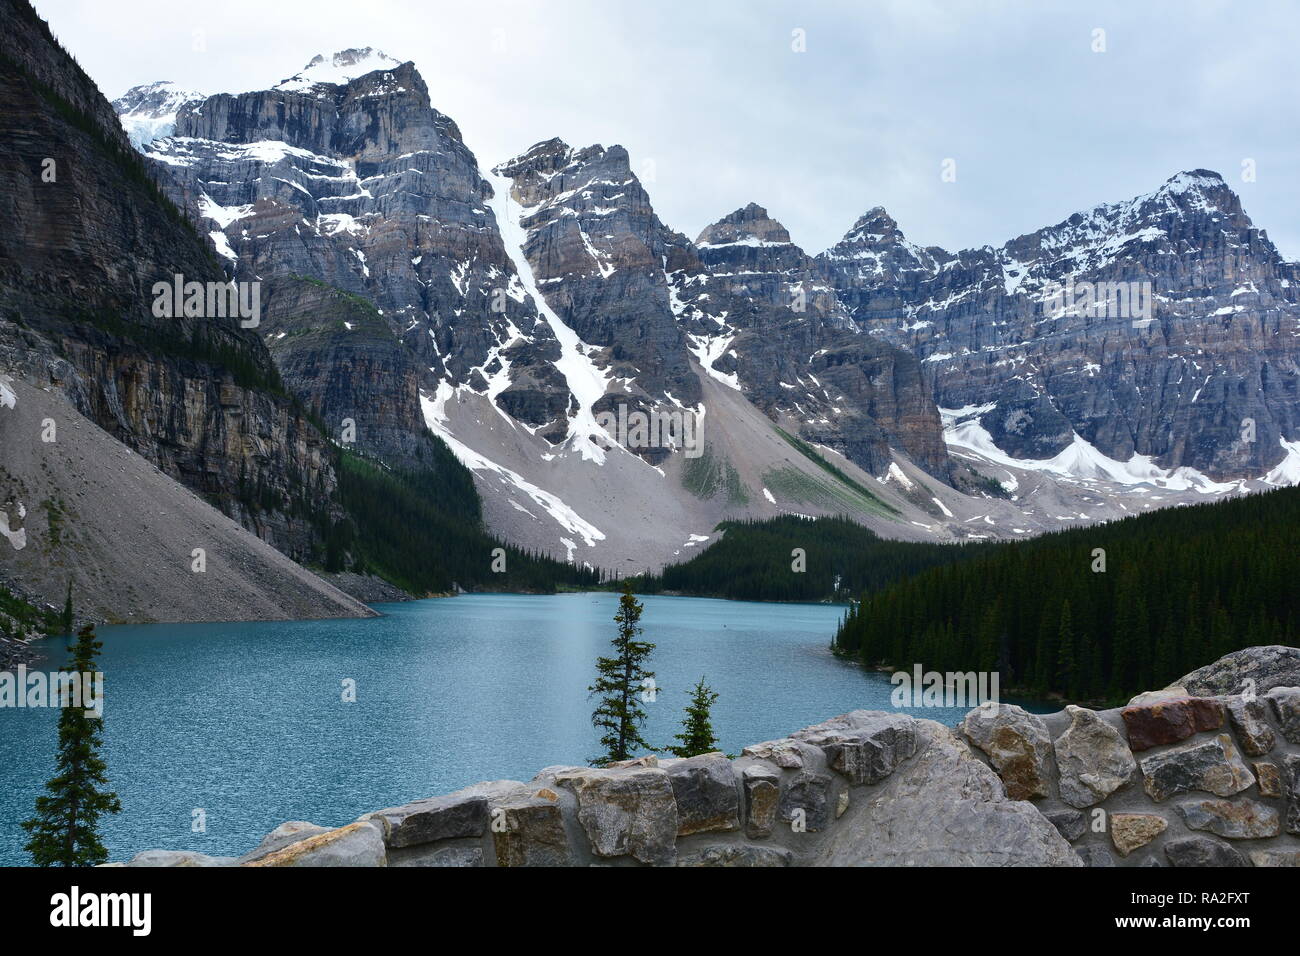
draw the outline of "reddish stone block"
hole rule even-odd
[[[1132,750],[1139,751],[1184,740],[1199,732],[1214,730],[1222,726],[1225,711],[1223,703],[1214,699],[1189,697],[1162,701],[1150,704],[1126,707],[1121,711]]]

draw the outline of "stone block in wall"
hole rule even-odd
[[[192,851],[146,850],[136,854],[125,864],[107,864],[107,866],[122,866],[132,868],[204,868],[237,866],[242,864],[242,858],[222,857],[214,857]]]
[[[1281,771],[1287,802],[1285,821],[1285,828],[1287,833],[1300,836],[1300,755],[1287,755],[1283,757]]]
[[[497,867],[569,866],[574,862],[566,834],[558,795],[545,787],[530,793],[525,792],[493,802],[490,809],[492,838]]]
[[[257,848],[238,859],[240,864],[252,862],[280,849],[300,841],[329,831],[329,828],[323,827],[303,821],[290,821],[282,824],[265,836]]]
[[[1285,789],[1280,769],[1274,762],[1254,762],[1253,771],[1256,777],[1258,790],[1261,796],[1277,798],[1285,796]]]
[[[651,754],[622,761],[611,762],[605,765],[605,769],[623,769],[637,767],[647,767],[654,768],[660,766],[659,760],[657,755]]]
[[[1300,867],[1300,850],[1276,849],[1251,850],[1249,854],[1254,867]]]
[[[908,715],[869,711],[854,711],[802,730],[793,735],[794,739],[818,748],[824,753],[828,765],[845,776],[852,784],[875,784],[888,777],[902,762],[915,754],[917,744],[916,721]]]
[[[1261,696],[1274,687],[1292,687],[1300,684],[1300,648],[1277,645],[1243,648],[1225,656],[1180,678],[1176,683],[1198,696],[1220,696],[1241,694],[1250,686]]]
[[[1178,794],[1193,791],[1204,791],[1223,797],[1231,796],[1244,790],[1255,783],[1254,776],[1240,757],[1230,737],[1226,734],[1220,734],[1213,740],[1185,745],[1144,758],[1141,762],[1145,790],[1153,800],[1162,801]]]
[[[746,833],[752,838],[764,838],[771,835],[776,824],[778,804],[780,796],[780,773],[762,764],[752,764],[745,767],[742,775],[746,809]]]
[[[1269,691],[1267,696],[1276,716],[1282,736],[1291,744],[1300,744],[1300,687],[1275,687]]]
[[[1227,707],[1233,729],[1241,746],[1242,752],[1249,756],[1263,756],[1271,751],[1275,743],[1275,735],[1268,723],[1267,714],[1267,707],[1261,699],[1246,700],[1238,698],[1228,702]]]
[[[1246,859],[1234,848],[1219,841],[1203,837],[1187,837],[1165,843],[1164,849],[1166,856],[1173,867],[1242,867],[1247,865]]]
[[[434,842],[439,840],[481,836],[486,832],[488,824],[488,801],[485,795],[470,788],[449,795],[420,800],[401,806],[378,811],[366,817],[385,825],[387,846],[402,848]]]
[[[802,826],[809,832],[818,832],[826,829],[830,823],[830,795],[832,780],[828,775],[805,772],[800,772],[786,787],[779,801],[778,815],[782,821],[793,824],[797,821],[802,821]]]
[[[675,760],[665,766],[677,805],[678,836],[710,831],[730,831],[740,829],[740,800],[735,771],[730,760],[722,754],[707,754],[680,760]]]
[[[768,761],[783,769],[802,769],[815,748],[805,743],[789,738],[775,739],[743,748],[742,756]]]
[[[917,755],[876,788],[853,794],[854,806],[820,841],[809,864],[835,866],[1082,866],[1079,856],[1032,803],[1008,799],[1005,788],[997,775],[953,729],[931,721],[916,721],[922,737]]]
[[[1124,813],[1117,812],[1109,815],[1109,829],[1113,845],[1122,856],[1126,857],[1135,850],[1149,843],[1166,830],[1169,822],[1162,816],[1154,814]]]
[[[1084,808],[1099,803],[1134,777],[1138,765],[1129,747],[1119,733],[1092,710],[1067,704],[1066,711],[1071,716],[1071,724],[1055,742],[1061,800],[1073,807]]]
[[[481,867],[484,863],[484,854],[481,846],[449,846],[434,844],[425,844],[418,846],[401,849],[390,849],[388,853],[388,866],[400,868],[430,867],[435,868],[464,868]]]
[[[1222,702],[1208,698],[1185,697],[1126,707],[1120,712],[1126,728],[1130,749],[1136,752],[1185,740],[1200,732],[1218,729],[1223,724],[1224,708]]]
[[[596,855],[605,858],[629,855],[645,864],[670,865],[675,862],[675,845],[678,829],[678,817],[674,793],[666,771],[656,768],[634,768],[617,770],[584,768],[560,768],[553,773],[554,785],[570,790],[577,799],[578,818]]]
[[[959,728],[973,744],[986,754],[1005,785],[1009,797],[1018,800],[1034,799],[1050,796],[1050,764],[1052,745],[1045,723],[1038,717],[1015,705],[999,704],[994,711],[981,707],[970,710]]]
[[[1235,800],[1198,800],[1180,804],[1177,809],[1189,829],[1207,831],[1229,839],[1261,839],[1281,835],[1281,821],[1278,811],[1269,805],[1246,798]]]
[[[382,828],[374,822],[361,821],[300,840],[243,865],[249,867],[382,867],[387,865],[386,852]]]
[[[1064,838],[1072,843],[1082,837],[1087,830],[1087,819],[1084,813],[1078,810],[1068,809],[1067,810],[1045,811],[1043,815],[1052,823]]]
[[[1115,867],[1115,862],[1113,856],[1107,848],[1100,844],[1088,844],[1076,848],[1076,852],[1085,865],[1090,868],[1096,868]]]

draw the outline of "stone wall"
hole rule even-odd
[[[1300,866],[1300,687],[1277,687],[1244,696],[1193,697],[1182,686],[1139,696],[1128,707],[1097,712],[1072,705],[1053,715],[1037,716],[1011,704],[971,711],[957,729],[898,713],[855,711],[782,738],[747,747],[736,760],[716,753],[681,760],[644,757],[604,769],[575,766],[546,767],[529,782],[494,781],[367,815],[337,830],[299,822],[285,823],[242,858],[214,858],[183,852],[151,851],[135,856],[130,866],[558,866],[581,865],[776,866],[803,865]]]

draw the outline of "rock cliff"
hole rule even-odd
[[[0,234],[0,349],[5,366],[39,385],[53,385],[67,392],[77,410],[141,456],[236,517],[291,556],[311,553],[316,533],[288,504],[300,502],[306,512],[329,515],[333,476],[319,433],[290,399],[262,342],[235,317],[160,317],[154,314],[154,284],[180,274],[186,281],[224,283],[227,278],[212,251],[164,196],[116,121],[111,106],[50,35],[47,27],[23,0],[3,0],[7,28],[0,39],[0,173],[0,210],[10,226]],[[240,490],[241,481],[265,485],[284,505],[254,517]]]

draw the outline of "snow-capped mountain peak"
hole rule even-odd
[[[391,70],[401,65],[400,61],[371,46],[338,51],[331,56],[316,55],[300,72],[278,84],[274,89],[292,92],[306,92],[319,85],[342,85],[374,71]]]

